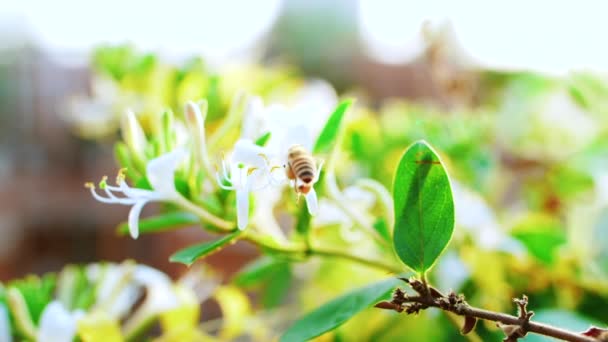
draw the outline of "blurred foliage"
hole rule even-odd
[[[530,305],[541,321],[564,327],[581,318],[605,325],[608,302],[608,86],[608,80],[592,73],[574,73],[561,79],[528,73],[482,72],[483,94],[477,106],[448,109],[394,99],[373,110],[358,102],[344,118],[344,128],[332,149],[336,183],[344,188],[342,199],[354,210],[371,215],[357,218],[370,221],[380,238],[373,239],[353,228],[360,222],[344,212],[326,185],[319,189],[321,212],[333,210],[339,214],[309,218],[284,191],[273,213],[282,212],[280,222],[290,244],[301,242],[304,231],[316,246],[327,246],[400,267],[386,238],[393,234],[381,196],[357,184],[361,179],[370,179],[390,190],[394,173],[404,149],[419,138],[428,141],[438,152],[452,181],[456,211],[456,228],[446,255],[429,275],[430,281],[441,287],[443,279],[452,279],[451,289],[463,292],[472,305],[503,312],[515,312],[510,298],[525,293],[530,297]],[[181,105],[187,100],[207,99],[208,107],[207,124],[210,134],[220,131],[238,88],[260,95],[268,102],[290,102],[305,81],[286,68],[245,67],[215,73],[198,58],[178,67],[164,63],[157,56],[135,52],[129,47],[102,47],[93,55],[97,77],[109,79],[116,89],[112,113],[117,121],[127,104],[135,110],[148,140],[143,163],[133,156],[133,149],[120,141],[115,148],[120,165],[128,168],[127,176],[137,188],[151,188],[146,179],[145,162],[171,149],[161,143],[167,134],[160,113],[171,113],[176,118],[174,132],[185,122]],[[259,318],[225,334],[226,338],[248,333],[262,340],[270,335],[259,334],[260,323],[278,335],[286,329],[291,320],[342,294],[386,277],[385,272],[337,258],[323,258],[285,253],[273,236],[242,235],[262,246],[262,257],[235,276],[231,283],[251,294],[250,308]],[[366,340],[383,341],[406,340],[464,341],[451,319],[435,312],[426,312],[415,318],[368,308],[340,327],[319,337],[319,341]],[[234,220],[234,193],[223,190],[203,195],[204,169],[194,176],[186,170],[178,169],[175,182],[180,193],[193,202],[228,220]],[[170,230],[174,224],[188,224],[196,220],[167,204],[165,215],[140,222],[141,232]],[[498,340],[501,334],[492,323],[483,323],[476,330],[482,340]],[[238,125],[234,125],[219,145],[227,147],[238,138]],[[226,318],[226,324],[236,328],[237,314]],[[265,227],[254,226],[250,230],[263,233]]]

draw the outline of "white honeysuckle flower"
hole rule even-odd
[[[137,265],[132,275],[133,283],[138,286],[146,289],[146,296],[144,301],[130,317],[124,325],[124,330],[128,336],[131,331],[136,331],[152,317],[177,307],[181,304],[180,303],[171,280],[168,276],[160,271],[145,265]]]
[[[216,178],[219,186],[223,189],[236,191],[237,221],[238,228],[242,230],[247,226],[249,215],[249,196],[250,192],[261,190],[270,184],[270,167],[266,158],[267,152],[263,147],[256,145],[251,140],[241,139],[235,145],[229,162],[222,158],[221,170],[216,173]]]
[[[134,263],[126,262],[121,264],[93,264],[88,266],[86,271],[88,279],[92,283],[97,283],[97,290],[95,308],[99,309],[106,313],[111,317],[121,321],[129,312],[140,296],[142,291],[140,288],[131,282],[132,275],[134,271]]]
[[[302,105],[290,108],[276,104],[263,108],[259,99],[253,98],[250,103],[248,114],[243,133],[246,136],[253,136],[252,131],[256,131],[249,126],[260,124],[251,122],[260,121],[260,117],[265,117],[264,127],[258,130],[259,134],[271,133],[270,140],[266,146],[267,154],[272,161],[279,165],[287,166],[287,159],[289,148],[300,144],[306,151],[311,152],[314,143],[314,139],[319,133],[332,109],[319,110]],[[318,198],[313,186],[305,196],[308,210],[312,216],[316,215],[318,211]],[[272,179],[274,184],[284,183],[286,179],[284,172],[272,172]],[[317,171],[313,179],[313,185],[318,181],[322,166],[322,162],[316,162]],[[292,186],[299,187],[303,182],[297,178],[294,182],[290,182]]]
[[[515,255],[523,255],[526,249],[516,240],[508,235],[501,227],[494,212],[480,195],[464,186],[458,182],[452,181],[451,183],[455,209],[455,223],[469,232],[480,248],[491,250],[500,250],[508,252]]]
[[[319,208],[319,213],[315,219],[315,223],[319,226],[335,225],[340,225],[340,232],[345,241],[352,242],[357,242],[362,240],[366,236],[362,231],[353,229],[354,225],[352,218],[337,205],[331,201],[321,201]],[[373,193],[358,186],[350,186],[343,190],[344,198],[348,201],[349,205],[354,208],[357,212],[364,213],[369,213],[371,209],[376,203],[376,198]],[[372,221],[373,217],[368,214],[365,219]]]
[[[77,328],[77,320],[85,314],[82,310],[77,310],[73,312],[69,312],[59,301],[53,301],[47,304],[41,315],[40,322],[37,334],[37,341],[42,342],[71,342],[76,334]]]
[[[295,96],[294,101],[289,105],[270,103],[266,107],[260,97],[252,96],[249,101],[244,115],[241,138],[254,140],[270,131],[272,147],[279,147],[278,151],[270,151],[283,154],[290,145],[285,146],[285,143],[300,144],[309,149],[312,147],[313,140],[319,133],[324,126],[329,116],[335,108],[338,102],[337,93],[328,82],[320,80],[313,80],[306,83]]]
[[[173,285],[170,277],[158,270],[145,265],[137,265],[133,274],[134,283],[147,288],[146,299],[143,305],[147,311],[154,314],[166,311],[175,308],[178,304],[176,296],[173,290]]]
[[[128,223],[130,234],[135,240],[139,235],[139,231],[138,224],[141,211],[146,204],[151,201],[176,201],[181,199],[174,185],[174,174],[177,168],[187,155],[186,151],[182,149],[177,149],[169,153],[160,156],[148,162],[146,170],[147,179],[154,190],[148,190],[129,187],[121,172],[117,178],[117,186],[111,186],[106,183],[105,176],[99,184],[106,196],[103,196],[97,193],[95,186],[91,183],[86,184],[94,198],[103,203],[114,204],[131,205],[132,207],[129,214]]]
[[[264,148],[267,170],[272,185],[279,185],[288,184],[285,170],[268,166],[273,165],[287,166],[287,156],[289,148],[295,145],[300,145],[311,153],[315,138],[320,132],[337,103],[337,96],[335,91],[326,81],[309,81],[296,96],[290,107],[280,104],[271,104],[266,107],[260,97],[251,97],[246,107],[241,134],[241,139],[248,140],[256,139],[269,132],[271,137]],[[266,217],[259,220],[261,214],[253,216],[256,221],[264,221],[264,225],[271,232],[279,238],[282,234],[272,212],[280,198],[269,191],[260,193],[260,197],[263,198],[263,213]],[[305,197],[309,213],[315,216],[318,212],[318,201],[316,192],[313,186]],[[313,185],[318,181],[322,163],[317,163],[317,172],[313,180]],[[292,187],[302,185],[301,179],[290,183]]]
[[[5,304],[0,303],[0,342],[12,342],[12,337],[10,324],[8,314],[8,309],[3,305]]]

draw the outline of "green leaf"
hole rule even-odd
[[[259,258],[248,264],[239,271],[233,279],[234,284],[241,287],[251,287],[256,286],[271,278],[278,263],[283,263],[284,261],[268,256]]]
[[[409,267],[415,271],[422,273],[430,269],[450,241],[454,225],[454,205],[448,176],[438,156],[425,141],[417,141],[407,149],[398,165],[394,181],[393,193],[395,214],[394,243],[395,250],[400,259]]]
[[[162,214],[158,216],[142,219],[139,222],[139,232],[142,234],[168,231],[177,229],[182,227],[199,223],[199,220],[197,216],[191,213],[185,212],[169,212],[171,213]],[[129,234],[128,222],[124,222],[118,227],[117,232],[121,235],[125,235]]]
[[[169,109],[163,112],[161,117],[162,129],[162,149],[163,153],[171,151],[173,148],[175,140],[175,136],[174,124],[175,120],[173,111]]]
[[[527,216],[518,222],[512,230],[511,235],[521,242],[527,249],[529,253],[540,261],[548,265],[553,264],[556,256],[557,248],[561,245],[565,244],[567,240],[565,231],[562,226],[559,220],[549,215],[537,214],[533,214]]]
[[[269,309],[274,308],[281,304],[283,300],[291,288],[292,276],[290,265],[288,262],[285,261],[275,264],[273,276],[267,283],[261,295],[261,301],[264,308]]]
[[[378,233],[385,241],[390,242],[391,240],[391,234],[388,226],[385,219],[381,217],[374,222],[373,227]]]
[[[175,262],[182,263],[186,265],[190,266],[198,259],[206,256],[218,250],[227,244],[233,241],[242,232],[236,231],[217,240],[213,241],[206,242],[188,247],[177,252],[170,256],[170,262]]]
[[[29,276],[23,279],[16,280],[8,284],[8,287],[17,289],[23,297],[32,321],[36,324],[38,323],[42,312],[46,306],[53,298],[53,294],[56,283],[56,276],[53,274],[47,274],[40,278],[36,276]]]
[[[330,152],[334,145],[337,139],[340,129],[343,118],[346,112],[351,106],[354,101],[349,99],[341,102],[334,111],[329,118],[323,129],[317,139],[313,149],[314,154],[322,153],[326,153]]]
[[[311,216],[308,211],[307,207],[305,203],[303,203],[303,204],[299,206],[298,211],[296,225],[295,227],[297,232],[301,235],[306,237],[308,234],[310,229],[311,223]]]
[[[322,334],[336,328],[361,311],[372,306],[379,301],[387,297],[398,284],[400,280],[391,278],[353,291],[332,300],[324,304],[315,310],[307,314],[293,325],[281,336],[280,341],[306,341],[321,335]]]
[[[271,136],[271,132],[268,132],[264,134],[255,141],[255,144],[259,146],[265,146]]]
[[[260,298],[262,303],[265,308],[273,308],[280,304],[290,288],[291,282],[291,274],[290,263],[283,259],[264,256],[247,265],[237,274],[233,280],[234,284],[240,287],[262,289]]]

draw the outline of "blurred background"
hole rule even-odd
[[[607,8],[602,2],[511,1],[499,4],[475,1],[393,1],[307,0],[211,1],[178,0],[158,3],[110,0],[100,2],[23,0],[0,4],[0,282],[27,274],[59,270],[65,264],[103,260],[120,261],[131,258],[158,268],[175,276],[183,272],[183,266],[168,263],[169,254],[204,237],[198,228],[142,237],[137,241],[116,235],[116,225],[126,219],[129,207],[103,205],[93,200],[82,184],[116,172],[113,144],[118,136],[115,123],[103,113],[114,111],[116,102],[127,101],[118,86],[129,74],[146,73],[149,99],[164,85],[197,69],[212,81],[215,74],[237,73],[240,65],[257,64],[304,78],[323,78],[332,83],[340,94],[356,94],[363,102],[384,115],[392,115],[397,102],[432,107],[434,113],[484,112],[479,117],[462,121],[450,114],[461,130],[473,130],[474,134],[446,131],[426,123],[408,137],[435,136],[431,143],[477,170],[461,177],[507,215],[523,205],[516,184],[531,184],[540,190],[527,196],[528,203],[553,218],[562,219],[569,215],[562,203],[572,198],[567,186],[577,180],[583,189],[596,175],[553,171],[556,159],[569,166],[568,158],[597,140],[599,123],[572,109],[578,102],[602,115],[607,106],[601,101],[590,102],[591,94],[602,94],[602,76],[608,69],[608,50],[604,43],[608,22],[604,18]],[[549,98],[538,116],[518,106],[541,85],[556,79],[574,80],[564,88],[574,101]],[[257,255],[254,249],[244,245],[211,257],[211,262],[227,275]],[[537,140],[526,146],[525,132],[534,120],[538,134],[553,129],[543,124],[555,121],[570,130],[553,140]],[[498,163],[517,175],[501,183],[504,191],[493,195],[487,188],[487,177],[501,178],[504,174],[486,172]],[[494,143],[492,148],[481,147],[473,154],[466,144],[478,138]],[[489,112],[493,137],[481,134]],[[586,78],[571,78],[572,71],[583,72]],[[605,228],[597,228],[601,238],[607,240]],[[602,160],[601,143],[594,160]],[[143,216],[157,209],[150,204]],[[485,215],[472,212],[472,221]],[[178,95],[168,105],[175,105],[181,100]],[[172,75],[170,65],[182,70]],[[280,77],[270,72],[260,77]],[[227,78],[222,85],[239,80]]]

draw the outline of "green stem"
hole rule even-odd
[[[216,227],[224,231],[228,232],[234,230],[236,226],[233,222],[227,221],[214,215],[203,208],[191,202],[185,198],[181,196],[175,201],[179,205],[184,209],[189,211],[200,217],[202,221],[211,224]]]
[[[394,274],[398,274],[403,272],[403,269],[392,265],[387,264],[378,260],[373,260],[367,259],[351,254],[346,253],[339,251],[322,249],[318,248],[312,248],[309,252],[313,255],[328,257],[340,258],[371,267],[387,271]]]
[[[378,260],[371,260],[355,255],[346,253],[341,251],[325,249],[324,248],[303,246],[299,245],[284,246],[274,245],[270,245],[264,242],[260,239],[248,234],[243,236],[243,239],[248,241],[256,245],[261,248],[283,254],[312,255],[323,257],[329,257],[338,258],[351,261],[359,264],[397,274],[403,272],[403,269],[390,264],[388,264]]]

